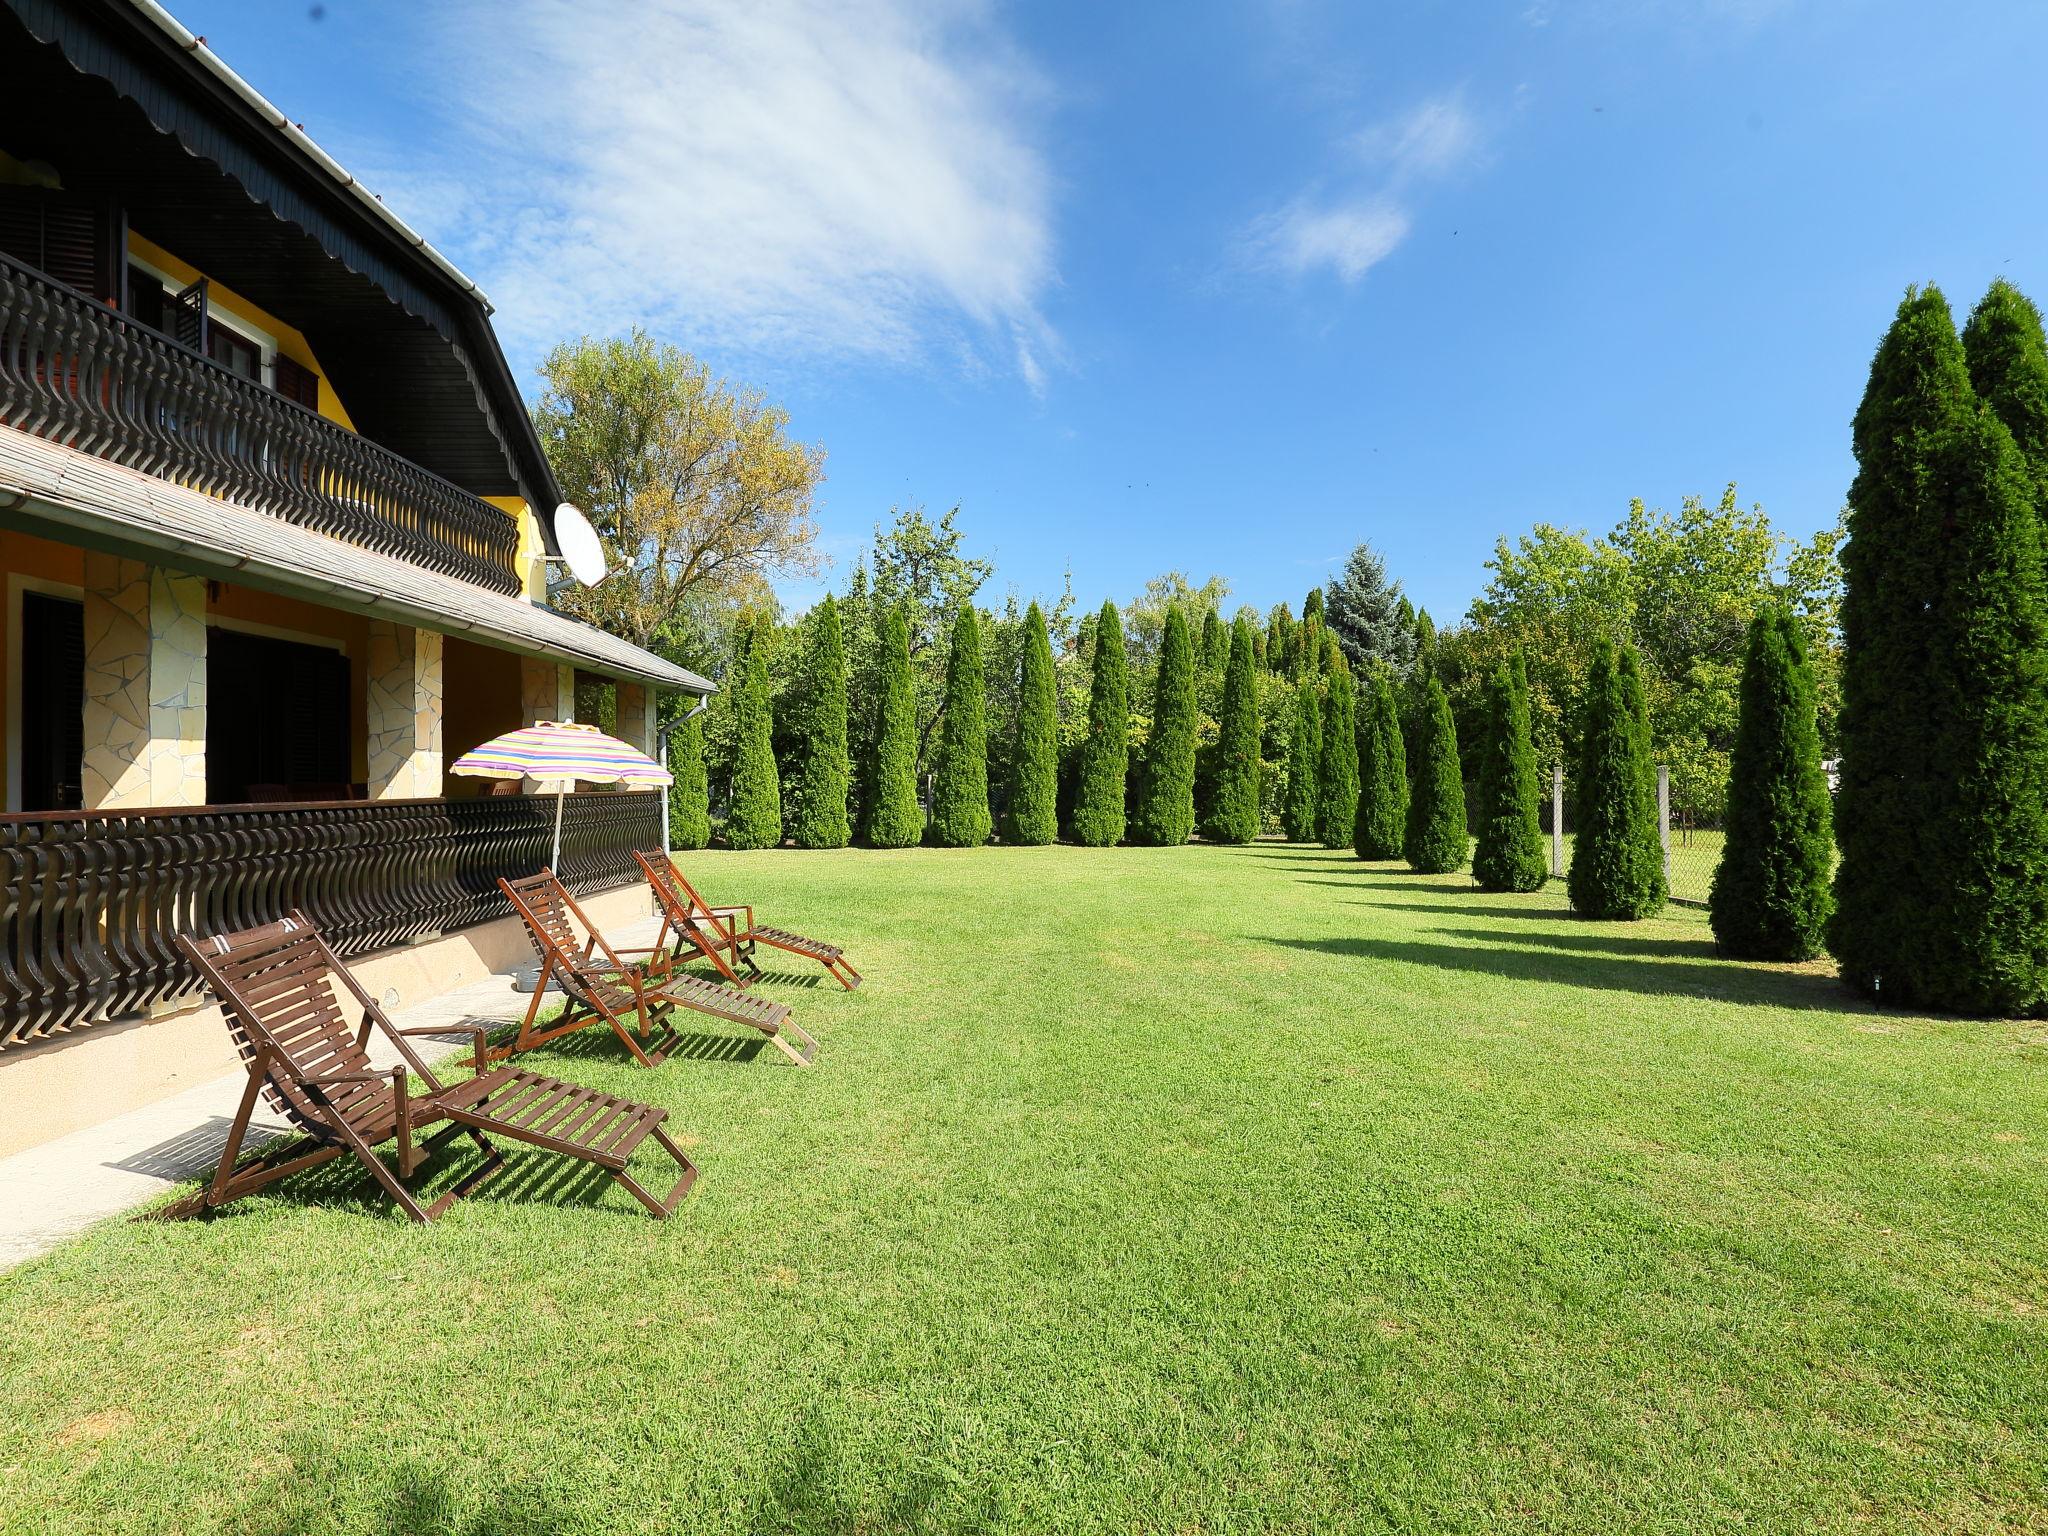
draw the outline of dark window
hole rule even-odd
[[[83,665],[82,605],[79,601],[26,591],[22,596],[22,767],[21,808],[25,811],[64,810],[81,808]]]
[[[127,272],[128,313],[141,322],[161,332],[165,327],[165,291],[160,280],[144,270],[131,266]]]
[[[0,185],[0,251],[87,295],[104,300],[112,297],[118,270],[111,258],[113,221],[106,207],[82,197],[53,189]]]
[[[346,799],[350,792],[350,670],[347,658],[335,650],[210,626],[208,633],[207,789],[209,803],[230,804],[259,800]]]
[[[319,404],[318,375],[280,353],[274,360],[276,391],[310,410],[317,410]]]
[[[223,326],[215,319],[207,328],[207,351],[214,361],[240,376],[253,381],[261,379],[260,349],[255,342]]]

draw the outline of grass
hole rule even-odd
[[[2048,1527],[2048,1130],[2041,1026],[1883,1015],[1846,1002],[1822,967],[1733,966],[1714,958],[1700,913],[1619,926],[1572,921],[1558,889],[1504,898],[1298,846],[1233,849],[698,855],[690,868],[713,900],[750,895],[779,923],[844,939],[871,980],[861,993],[776,981],[826,1047],[813,1073],[714,1047],[647,1074],[588,1031],[542,1059],[557,1071],[669,1104],[706,1172],[677,1221],[656,1225],[607,1184],[563,1183],[537,1154],[430,1230],[406,1226],[353,1175],[316,1173],[207,1224],[111,1224],[0,1280],[0,1530],[26,1532],[643,1532],[1571,1530],[2015,1531]]]

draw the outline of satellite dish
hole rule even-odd
[[[604,580],[607,573],[607,559],[598,535],[584,514],[572,504],[564,503],[557,507],[554,518],[556,539],[562,553],[562,559],[578,582],[586,586],[593,586]]]

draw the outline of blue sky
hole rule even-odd
[[[528,0],[304,4],[182,0],[176,13],[488,289],[522,380],[550,339],[639,323],[778,397],[829,457],[819,519],[835,585],[893,503],[958,504],[973,547],[999,560],[996,592],[1053,593],[1069,568],[1082,604],[1129,597],[1162,570],[1225,575],[1237,601],[1294,603],[1365,538],[1440,621],[1464,612],[1496,538],[1547,521],[1604,530],[1636,495],[1665,506],[1732,481],[1798,535],[1831,522],[1852,474],[1848,428],[1871,353],[1906,283],[1936,280],[1962,311],[2001,273],[2048,303],[2048,5],[1847,0],[1482,0],[1342,5],[1315,0],[999,5],[970,0],[683,0],[643,7]],[[784,597],[801,607],[820,586],[787,581]]]

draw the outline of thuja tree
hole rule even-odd
[[[1056,840],[1058,828],[1057,787],[1057,702],[1055,673],[1045,618],[1035,600],[1027,609],[1011,777],[1006,814],[1005,836],[1014,843],[1043,846]]]
[[[1580,727],[1581,755],[1575,782],[1578,824],[1568,876],[1568,893],[1573,909],[1590,918],[1636,919],[1659,909],[1664,898],[1661,852],[1656,823],[1653,770],[1643,716],[1639,680],[1631,682],[1627,651],[1619,658],[1611,640],[1596,640],[1583,699]]]
[[[1194,827],[1194,779],[1197,724],[1194,653],[1188,623],[1177,605],[1166,616],[1156,680],[1151,733],[1145,756],[1136,830],[1138,841],[1161,846],[1177,846],[1188,841]]]
[[[1390,672],[1382,665],[1374,669],[1359,720],[1359,795],[1353,837],[1354,852],[1364,860],[1389,860],[1403,856],[1409,801],[1403,733]]]
[[[1306,842],[1315,840],[1319,805],[1318,769],[1322,750],[1322,711],[1316,682],[1308,678],[1294,688],[1293,724],[1287,763],[1288,775],[1282,813],[1284,830],[1291,841]]]
[[[1209,607],[1205,611],[1200,643],[1202,665],[1208,670],[1220,674],[1227,664],[1229,640],[1228,631],[1216,607]]]
[[[1257,836],[1260,825],[1260,786],[1259,724],[1253,642],[1249,624],[1241,616],[1232,625],[1229,658],[1225,673],[1214,773],[1214,788],[1208,823],[1202,828],[1205,838],[1222,843],[1245,844]]]
[[[988,796],[985,680],[981,652],[980,622],[971,604],[962,606],[954,624],[946,675],[930,840],[943,847],[972,847],[986,843],[992,830]]]
[[[1086,735],[1081,748],[1080,774],[1072,820],[1074,839],[1086,846],[1112,846],[1124,836],[1129,723],[1127,659],[1120,614],[1114,602],[1105,602],[1094,628],[1094,653]]]
[[[668,794],[670,842],[674,847],[690,851],[707,847],[710,837],[708,789],[701,716],[692,711],[670,732],[669,767],[674,778]]]
[[[1484,699],[1485,738],[1481,741],[1478,768],[1479,822],[1472,866],[1475,881],[1486,890],[1524,892],[1538,890],[1545,881],[1548,865],[1539,818],[1539,785],[1531,731],[1531,717],[1525,659],[1519,650],[1488,677]]]
[[[1751,622],[1741,687],[1739,722],[1731,759],[1723,849],[1708,898],[1711,923],[1721,951],[1740,959],[1803,961],[1819,953],[1831,904],[1832,839],[1828,787],[1821,760],[1812,671],[1800,626],[1788,609],[1772,608],[1759,612]]]
[[[1962,336],[1968,371],[1975,392],[2008,428],[2034,482],[2036,509],[2048,508],[2048,346],[2039,309],[2014,286],[2002,279],[1995,281],[1969,317]]]
[[[834,597],[827,594],[811,619],[812,632],[804,681],[797,802],[792,835],[799,847],[836,848],[847,846],[850,835],[847,812],[850,769],[847,740],[848,715],[845,653],[841,622]]]
[[[1458,745],[1448,697],[1434,673],[1427,676],[1414,741],[1414,753],[1417,771],[1411,786],[1403,853],[1411,867],[1422,873],[1448,873],[1465,865],[1469,840]]]
[[[1966,354],[1943,295],[1930,287],[1908,291],[1873,360],[1853,430],[1858,469],[1849,494],[1841,618],[1844,642],[1839,781],[1834,813],[1839,857],[1828,941],[1846,983],[1865,994],[1931,1003],[1929,948],[1950,946],[1933,932],[1962,920],[1949,914],[1945,853],[1932,840],[1955,826],[1959,780],[1975,776],[1977,764],[1951,756],[1959,743],[1949,726],[1961,717],[1943,691],[1954,639],[1973,641],[1954,620],[1983,606],[1981,588],[1968,598],[1951,587],[1976,561],[1957,562],[1954,535],[1968,526],[1973,546],[1984,532],[1984,494],[2001,490],[1994,460],[1989,486],[1980,463],[1985,438]],[[1980,366],[1992,370],[1994,329],[1988,318],[1978,331]],[[2010,633],[1973,638],[2001,653],[2012,643]]]
[[[752,849],[780,846],[783,833],[780,787],[772,738],[772,719],[765,660],[766,640],[762,623],[742,630],[741,653],[736,659],[738,679],[733,698],[735,722],[735,750],[731,784],[731,802],[725,829],[727,840],[733,848]]]
[[[900,605],[889,608],[881,633],[873,756],[866,802],[868,839],[875,847],[896,848],[917,844],[923,832],[923,815],[918,799],[916,779],[917,727],[907,619]]]
[[[1322,703],[1320,756],[1318,764],[1316,834],[1326,847],[1337,849],[1351,846],[1354,837],[1358,794],[1358,763],[1354,682],[1348,667],[1339,656],[1331,668]]]

